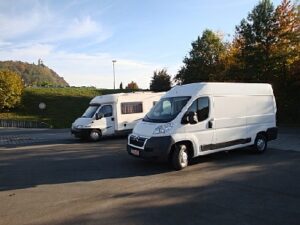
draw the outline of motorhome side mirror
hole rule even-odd
[[[102,113],[96,113],[96,120],[98,120],[104,117],[104,114]]]

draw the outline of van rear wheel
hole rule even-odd
[[[89,137],[91,141],[95,141],[93,142],[99,141],[102,135],[100,131],[98,130],[91,130]]]
[[[183,169],[188,166],[188,150],[186,146],[187,145],[181,144],[180,145],[176,145],[172,155],[172,165],[174,169],[179,170]]]
[[[267,138],[265,134],[261,133],[259,134],[258,134],[255,140],[254,145],[254,151],[257,153],[262,153],[266,151],[267,147]]]

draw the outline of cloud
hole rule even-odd
[[[78,3],[69,4],[65,3],[57,4],[51,2],[34,0],[19,0],[17,4],[11,1],[0,1],[0,60],[18,60],[32,63],[41,58],[45,64],[62,76],[70,85],[79,86],[95,86],[99,88],[113,88],[112,60],[114,56],[106,52],[99,52],[95,53],[94,46],[101,47],[100,43],[108,39],[113,36],[113,27],[106,27],[102,22],[101,17],[97,17],[98,9],[81,10],[86,4],[82,5]],[[120,54],[114,53],[118,55],[124,56],[116,58],[116,85],[119,86],[121,81],[125,87],[130,81],[136,81],[141,88],[149,88],[149,84],[154,70],[165,67],[156,62],[140,61],[133,57],[129,58],[127,53]],[[105,9],[105,6],[99,8]],[[172,73],[172,69],[168,70]],[[172,66],[169,68],[176,68]]]
[[[111,36],[111,31],[104,29],[104,28],[100,21],[95,20],[91,15],[68,15],[63,9],[63,5],[61,5],[60,11],[48,7],[47,2],[31,1],[20,1],[17,6],[9,1],[6,3],[0,2],[0,40],[5,41],[15,40],[19,45],[21,41],[23,44],[50,43],[54,43],[58,44],[63,41],[75,40],[93,39],[92,43],[98,43],[105,40]]]
[[[54,48],[53,46],[45,44],[34,44],[30,46],[13,46],[13,48],[11,43],[9,43],[7,48],[1,48],[0,51],[0,60],[23,60],[27,62],[33,62],[37,61],[37,59],[41,58],[45,58],[49,56]]]
[[[0,7],[0,38],[4,40],[9,39],[16,39],[32,32],[36,30],[41,28],[43,23],[51,18],[52,16],[47,6],[48,5],[42,5],[36,1],[21,1],[17,4],[13,4],[9,1],[2,1]],[[27,9],[30,8],[30,10]]]
[[[75,18],[66,31],[63,35],[63,37],[68,38],[80,38],[92,35],[96,33],[101,32],[102,29],[101,28],[95,21],[90,18],[90,16],[88,16],[86,17],[81,19]]]
[[[45,64],[55,71],[60,75],[64,77],[69,84],[75,86],[95,86],[99,88],[112,88],[113,86],[112,56],[107,53],[87,54],[89,53],[71,53],[64,51],[58,51],[53,45],[45,44],[37,44],[33,45],[9,49],[0,48],[0,60],[22,60],[30,63],[34,62],[37,63],[38,58],[42,58]],[[162,65],[149,62],[141,62],[141,61],[124,58],[119,58],[115,64],[116,72],[116,86],[118,87],[121,81],[125,87],[129,82],[134,81],[138,83],[139,87],[144,88],[149,88],[149,84],[154,70],[162,68]]]

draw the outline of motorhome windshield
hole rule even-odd
[[[182,97],[176,97],[164,98],[159,101],[144,118],[143,121],[150,122],[159,123],[163,123],[172,121],[179,114],[190,98],[190,96],[184,96]]]
[[[87,118],[92,118],[97,110],[100,106],[101,105],[90,105],[86,110],[82,116],[82,117]]]

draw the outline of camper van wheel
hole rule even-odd
[[[90,140],[93,141],[99,141],[101,137],[102,136],[100,131],[98,130],[91,130],[90,135]]]
[[[254,147],[255,152],[260,153],[264,153],[267,148],[267,138],[265,134],[261,133],[259,133],[256,138],[255,140]]]
[[[176,145],[172,155],[172,165],[176,170],[180,170],[188,166],[188,150],[186,146],[187,145],[181,144],[180,145]]]

